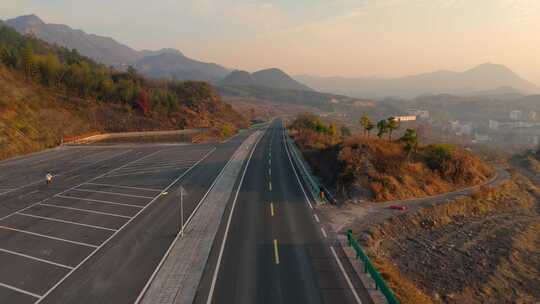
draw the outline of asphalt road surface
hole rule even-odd
[[[187,218],[242,141],[252,132],[248,131],[225,143],[212,145],[127,145],[67,147],[0,162],[0,303],[133,303],[179,230],[179,207],[177,193],[180,184],[188,191],[183,203]],[[56,176],[50,185],[45,184],[45,175],[49,170]]]
[[[213,246],[208,263],[197,293],[195,303],[201,304],[222,303],[248,304],[279,303],[337,303],[372,303],[360,281],[352,271],[352,267],[335,240],[320,224],[316,211],[306,195],[294,170],[284,143],[282,121],[275,121],[258,144],[243,180],[238,182],[240,188],[237,197],[232,197]]]

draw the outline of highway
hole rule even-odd
[[[136,299],[179,230],[179,208],[177,191],[180,184],[189,192],[184,201],[186,218],[192,212],[230,157],[242,142],[253,131],[247,131],[225,143],[218,144],[180,145],[147,144],[143,145],[93,145],[64,147],[0,162],[0,303],[20,304],[33,303],[133,303]],[[51,170],[56,177],[51,185],[45,185],[45,174]]]
[[[317,213],[301,185],[284,144],[284,130],[282,121],[276,119],[257,146],[252,159],[243,176],[238,182],[237,195],[231,198],[213,247],[194,303],[203,304],[234,303],[239,304],[266,303],[372,303],[358,278],[352,271],[352,267],[339,246],[334,235],[325,230]]]

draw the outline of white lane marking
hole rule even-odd
[[[272,191],[272,184],[270,180],[269,185],[269,190]]]
[[[302,184],[296,171],[296,169],[293,164],[290,154],[288,150],[287,145],[285,142],[285,130],[284,128],[283,134],[283,138],[284,142],[283,142],[285,149],[287,155],[293,171],[297,181],[299,185],[310,208],[313,209],[313,207]]]
[[[112,156],[108,158],[104,159],[102,159],[93,163],[80,166],[62,173],[57,175],[53,175],[56,177],[63,176],[74,171],[97,164],[104,161],[108,160],[129,152],[133,150],[127,150],[120,153],[115,154]],[[44,178],[39,180],[35,181],[16,188],[12,189],[9,191],[0,193],[0,195],[4,195],[14,191],[28,187],[39,183],[44,182]]]
[[[155,189],[139,187],[126,186],[120,185],[105,184],[88,182],[84,184],[93,185],[102,186],[114,188],[120,188],[129,189],[140,190],[158,192],[162,192],[162,190],[160,189]]]
[[[28,255],[13,251],[5,249],[0,248],[0,251],[6,253],[13,255],[15,255],[29,259],[37,261],[55,266],[68,269],[73,269],[73,267],[66,265],[58,263],[43,259]]]
[[[159,150],[142,157],[127,163],[121,166],[106,172],[85,182],[90,182],[100,178],[109,173],[114,172],[132,164],[161,152],[163,150]],[[44,200],[38,202],[11,213],[1,218],[0,217],[0,221],[2,221],[19,212],[21,212],[27,210],[31,208],[39,203],[46,201],[48,199],[44,199]],[[72,187],[62,191],[54,195],[53,197],[61,195],[84,184],[85,183],[80,184]]]
[[[355,299],[358,304],[362,304],[362,303],[351,280],[350,279],[336,253],[335,249],[331,246],[330,248],[337,263],[340,269],[348,284],[350,289],[353,294]]]
[[[76,222],[64,220],[48,217],[35,215],[21,212],[17,213],[19,215],[40,219],[57,222],[69,224],[86,227],[91,228],[116,232],[118,230],[99,226],[98,226]]]
[[[271,177],[271,168],[269,168],[268,172]]]
[[[152,274],[139,294],[138,298],[136,299],[135,304],[138,304],[143,298],[155,277],[161,268],[163,264],[167,258],[180,237],[181,237],[181,233],[182,229],[179,229],[179,231],[160,261]],[[232,161],[234,153],[216,177],[213,182],[208,189],[183,225],[184,230],[192,219],[196,212],[214,187],[216,183],[220,180],[225,170],[229,165]]]
[[[0,229],[8,230],[22,233],[31,235],[50,239],[65,242],[74,244],[87,247],[97,248],[99,246],[82,242],[74,241],[57,237],[42,234],[24,230],[20,229],[18,229],[0,225]]]
[[[94,193],[98,193],[112,195],[116,195],[128,197],[139,198],[152,199],[155,197],[152,197],[136,195],[121,193],[107,191],[93,190],[82,188],[74,188],[76,189],[72,189],[72,191],[76,191]]]
[[[150,206],[159,198],[162,196],[161,193],[151,201],[145,206],[141,209],[130,219],[125,223],[115,232],[93,251],[84,259],[53,286],[33,304],[38,304],[69,277],[72,273],[78,269],[87,261],[97,252],[111,240],[121,231],[143,212]],[[217,149],[215,147],[206,154],[196,163],[192,165],[189,169],[184,172],[169,184],[163,191],[164,192],[168,191],[169,189],[186,175],[195,167],[205,159]]]
[[[68,199],[72,199],[84,201],[94,202],[98,203],[115,205],[122,206],[131,207],[140,209],[144,207],[144,206],[135,205],[131,204],[120,203],[108,201],[91,199],[80,197],[73,196],[67,195],[56,195],[56,197]]]
[[[41,203],[38,205],[43,206],[65,209],[90,213],[102,215],[104,215],[129,219],[132,217],[128,216],[116,214],[105,212],[91,210],[78,208],[70,207],[65,206],[61,205],[52,204],[50,202],[48,203]]]
[[[315,214],[313,215],[316,222],[319,223],[320,223],[320,220],[318,216],[316,215],[318,214]]]
[[[245,176],[246,173],[255,150],[256,150],[257,146],[260,141],[266,134],[266,128],[264,132],[253,147],[251,151],[248,159],[245,166],[234,198],[227,222],[223,238],[221,245],[220,250],[214,271],[208,297],[206,303],[211,304],[216,283],[224,251],[225,244],[228,237],[228,234],[234,211],[239,194],[240,190],[242,187]]]
[[[28,295],[36,298],[40,298],[40,296],[36,294],[19,288],[6,284],[0,282],[0,286],[14,291]]]
[[[324,228],[322,226],[320,229],[324,237],[327,238],[328,236]]]

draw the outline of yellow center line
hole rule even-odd
[[[279,256],[278,242],[277,239],[274,239],[274,250],[275,260],[275,264],[278,265],[280,263]]]
[[[275,216],[275,211],[273,203],[270,203],[271,215],[272,217]]]

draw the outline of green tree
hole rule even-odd
[[[15,51],[12,47],[7,46],[3,46],[0,50],[0,59],[2,63],[8,67],[12,68],[16,68],[18,60],[17,55]]]
[[[21,65],[27,79],[27,80],[31,78],[32,78],[34,71],[34,56],[33,49],[31,43],[27,41],[25,44],[21,54]]]
[[[368,136],[366,137],[369,137],[370,132],[375,126],[372,122],[370,118],[366,115],[365,115],[361,117],[360,122],[360,123],[364,130],[364,134]]]
[[[399,128],[399,121],[397,121],[394,117],[390,117],[387,121],[387,131],[389,135],[389,139],[391,142],[393,132]]]
[[[39,57],[38,63],[38,67],[40,75],[41,80],[43,84],[51,86],[52,85],[56,85],[57,80],[59,75],[62,68],[62,65],[56,55],[52,53],[48,53],[47,55]]]
[[[433,170],[437,170],[442,169],[446,162],[451,160],[452,154],[455,148],[452,144],[436,144],[427,146],[424,152],[424,157],[428,166]]]
[[[419,144],[419,141],[418,136],[416,130],[412,129],[407,129],[405,133],[400,139],[400,141],[404,143],[406,145],[404,147],[407,154],[407,157],[411,157],[410,156],[412,152],[416,152]]]
[[[380,120],[377,124],[378,134],[376,135],[380,138],[382,138],[388,131],[388,121],[386,120]]]

